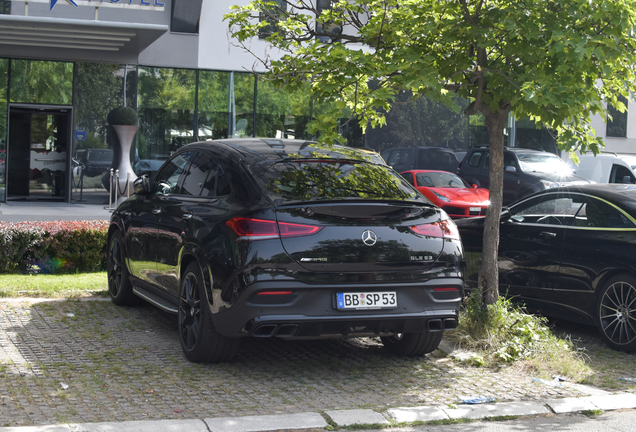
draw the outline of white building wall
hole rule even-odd
[[[592,119],[592,126],[596,132],[596,136],[602,137],[605,145],[604,151],[620,153],[636,153],[636,103],[632,100],[628,100],[628,106],[627,129],[627,137],[607,137],[606,134],[607,126],[604,118],[599,115],[595,115]]]
[[[264,68],[257,62],[255,57],[241,48],[233,45],[230,39],[228,22],[223,20],[223,15],[230,12],[231,4],[245,5],[250,2],[246,0],[238,0],[234,1],[222,0],[215,1],[204,0],[202,7],[199,29],[199,59],[198,68],[203,69],[230,71],[251,71],[254,67],[257,72],[264,72]],[[249,48],[256,54],[260,56],[268,55],[274,58],[279,58],[281,53],[277,50],[273,50],[262,40],[255,38],[249,43]]]

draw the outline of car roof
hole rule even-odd
[[[189,148],[193,147],[208,148],[222,147],[240,154],[243,159],[250,163],[254,163],[266,160],[271,161],[278,161],[290,158],[314,158],[318,155],[336,159],[355,159],[371,161],[371,157],[355,148],[338,145],[326,145],[315,141],[284,139],[260,138],[239,138],[235,139],[225,139],[197,142],[181,148]]]
[[[630,209],[633,214],[636,214],[636,185],[632,184],[610,183],[592,183],[586,184],[564,186],[557,188],[545,190],[533,195],[536,195],[549,192],[557,192],[561,191],[576,192],[592,195],[605,200],[617,204],[622,204],[621,207]]]

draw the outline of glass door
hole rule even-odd
[[[70,145],[70,131],[71,109],[48,109],[10,107],[8,155],[7,168],[8,172],[7,185],[7,200],[45,200],[68,201],[68,165]]]

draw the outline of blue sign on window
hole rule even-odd
[[[85,140],[86,138],[86,131],[82,129],[76,129],[75,132],[75,139],[78,140]]]

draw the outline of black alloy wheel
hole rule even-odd
[[[415,333],[398,333],[388,337],[381,337],[381,341],[386,349],[393,354],[406,357],[421,356],[434,351],[439,345],[443,336],[443,331],[431,332],[426,331]]]
[[[125,255],[122,238],[118,231],[111,236],[109,243],[107,259],[107,277],[109,293],[114,304],[121,306],[131,306],[138,305],[142,300],[134,294],[132,288],[132,284],[130,283],[128,270],[125,263]]]
[[[636,352],[636,279],[630,275],[624,274],[613,278],[609,280],[600,293],[597,309],[597,322],[603,336],[608,344],[614,349],[627,352]]]
[[[194,262],[187,266],[182,278],[178,312],[179,333],[183,351],[187,359],[193,362],[204,363],[226,362],[233,358],[238,348],[239,340],[222,336],[214,328],[211,317],[211,312],[208,306],[201,271],[198,264]]]

